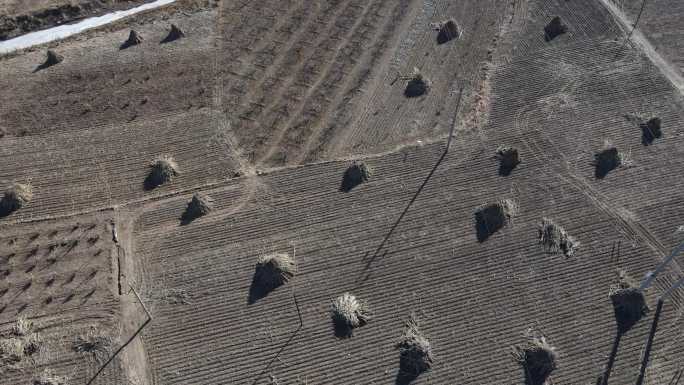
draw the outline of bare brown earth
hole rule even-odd
[[[64,63],[33,73],[44,58],[44,47],[0,59],[0,113],[0,183],[31,182],[36,196],[27,206],[0,220],[0,256],[7,254],[8,290],[0,299],[2,328],[9,328],[20,314],[46,324],[47,347],[63,354],[49,355],[27,370],[0,378],[0,384],[25,383],[38,370],[49,366],[82,382],[98,367],[67,351],[76,332],[59,324],[93,325],[122,344],[146,318],[128,287],[137,287],[154,320],[104,375],[101,384],[266,384],[270,374],[282,384],[401,384],[397,343],[404,321],[414,312],[436,355],[433,369],[411,383],[481,384],[523,383],[523,371],[509,354],[531,330],[542,333],[559,350],[559,368],[551,375],[555,384],[594,384],[604,372],[617,331],[608,292],[619,267],[638,280],[682,239],[684,187],[681,179],[683,114],[677,92],[645,54],[622,42],[623,30],[596,1],[339,1],[287,1],[221,2],[217,7],[190,1],[50,46],[65,56]],[[90,261],[99,267],[96,289],[84,305],[98,320],[70,321],[86,314],[64,305],[46,317],[43,290],[24,296],[22,283],[45,274],[67,275]],[[645,380],[649,384],[668,384],[682,360],[681,292],[666,303]],[[60,268],[28,268],[19,256],[50,248],[51,236],[68,244],[73,223],[96,223],[97,247],[109,249],[90,260],[90,248],[74,249]],[[294,280],[250,305],[247,299],[257,257],[268,252],[294,253],[298,270]],[[328,311],[331,299],[348,290],[369,303],[374,318],[345,341],[335,338]],[[609,383],[635,383],[652,313],[622,337]],[[520,212],[509,226],[478,243],[473,215],[478,206],[503,198],[516,200]],[[537,225],[544,216],[552,219],[582,243],[573,258],[548,253],[537,243]],[[173,155],[181,173],[172,182],[147,192],[142,186],[151,161],[161,155]],[[610,140],[630,161],[598,180],[591,160],[606,139]],[[350,158],[363,158],[372,170],[371,180],[346,193],[338,190]],[[214,198],[213,212],[182,226],[180,216],[196,190]],[[405,76],[416,66],[434,83],[429,93],[419,98],[404,98]],[[507,177],[500,176],[494,154],[501,144],[518,148],[523,162]],[[439,46],[431,23],[452,17],[463,26],[464,37]],[[657,116],[662,119],[664,136],[645,146],[636,119]],[[677,260],[647,293],[648,306],[682,273]],[[542,28],[556,14],[568,25],[568,33],[545,42]],[[144,36],[144,45],[118,50],[131,27]],[[52,296],[82,301],[92,287],[57,291]],[[160,45],[171,23],[181,26],[187,37]],[[447,133],[453,124],[456,130],[449,153],[442,158]],[[464,91],[460,110],[455,107],[461,87]]]
[[[102,15],[113,11],[127,9],[149,2],[149,0],[29,0],[1,0],[0,5],[0,40],[6,40],[26,33],[51,27],[84,18]]]

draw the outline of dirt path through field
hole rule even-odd
[[[631,41],[637,45],[655,66],[659,68],[662,73],[683,96],[684,94],[684,78],[677,68],[659,54],[647,38],[643,34],[640,30],[635,29],[631,35]],[[633,24],[625,14],[614,4],[609,0],[600,0],[600,2],[614,17],[626,31],[631,31]]]

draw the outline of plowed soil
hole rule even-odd
[[[243,2],[184,0],[175,5],[50,45],[65,58],[61,64],[35,71],[45,59],[45,46],[0,59],[0,144],[0,184],[31,183],[35,197],[23,207],[0,220],[0,337],[22,315],[34,321],[45,341],[42,353],[0,379],[0,384],[28,383],[46,367],[84,384],[103,362],[73,351],[73,340],[91,327],[112,341],[107,356],[132,337],[147,318],[133,288],[150,311],[153,319],[96,380],[102,384],[524,384],[524,371],[509,353],[532,333],[543,334],[560,355],[551,379],[554,384],[627,383],[635,383],[658,296],[682,275],[678,257],[645,293],[651,311],[618,340],[614,310],[608,294],[619,268],[638,281],[682,240],[684,185],[684,116],[679,92],[639,44],[623,44],[626,30],[600,2],[588,0],[435,1],[273,0]],[[665,303],[645,376],[647,384],[669,385],[684,357],[681,321],[682,291],[677,291]],[[435,356],[432,370],[410,379],[401,374],[396,344],[410,315],[417,318]],[[298,269],[291,281],[255,301],[248,301],[257,257],[269,252],[291,253]],[[335,335],[329,311],[332,299],[347,291],[368,303],[373,318],[346,340]],[[504,198],[516,202],[517,212],[507,225],[485,238],[478,237],[475,210]],[[538,243],[538,225],[546,216],[562,227],[581,244],[572,257],[549,252]],[[669,65],[678,65],[676,44],[648,28],[668,5],[658,1],[642,17],[644,33]],[[180,174],[151,191],[143,186],[152,162],[160,156],[173,156]],[[609,141],[621,154],[622,165],[597,178],[594,156]],[[342,176],[353,160],[364,161],[371,171],[368,181],[341,192]],[[188,224],[180,219],[196,191],[211,197],[213,210]],[[518,149],[522,162],[507,176],[499,175],[496,151],[501,144]],[[409,98],[403,93],[414,67],[431,82],[428,94]],[[437,24],[453,17],[463,35],[446,43],[437,42]],[[646,143],[642,123],[657,116],[662,122],[662,136]],[[568,31],[546,40],[543,27],[558,15]],[[144,38],[141,45],[119,49],[132,28]],[[186,37],[162,44],[172,23],[180,27]],[[634,18],[634,2],[619,5]],[[667,24],[672,37],[681,32],[675,22]]]

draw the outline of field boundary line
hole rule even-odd
[[[140,297],[135,289],[129,284],[130,289],[129,294],[133,292],[135,296],[141,305],[145,312],[148,318],[124,344],[117,349],[108,360],[104,363],[90,380],[85,385],[91,385],[93,382],[99,375],[119,353],[135,339],[143,329],[145,327],[152,321],[152,317],[147,308]]]
[[[675,68],[672,65],[669,61],[659,54],[642,32],[636,29],[636,22],[632,26],[628,17],[614,4],[609,0],[598,0],[611,14],[620,25],[627,29],[632,28],[631,32],[627,36],[626,41],[631,39],[642,52],[651,62],[655,66],[659,69],[662,74],[678,91],[682,95],[684,95],[684,78],[680,72]]]

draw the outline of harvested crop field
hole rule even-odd
[[[684,118],[675,37],[682,32],[673,18],[660,29],[654,15],[667,14],[668,2],[656,1],[646,7],[633,41],[624,43],[640,3],[579,0],[441,1],[273,0],[244,2],[185,0],[62,41],[0,57],[0,112],[0,183],[6,191],[0,203],[0,359],[5,366],[0,384],[31,383],[43,373],[77,383],[157,385],[184,384],[542,384],[632,384],[671,384],[682,371],[682,289],[659,303],[659,297],[683,276],[678,255],[643,292],[637,286],[684,238],[684,197]],[[648,366],[641,366],[648,337],[653,337]],[[44,65],[48,48],[60,59]]]

